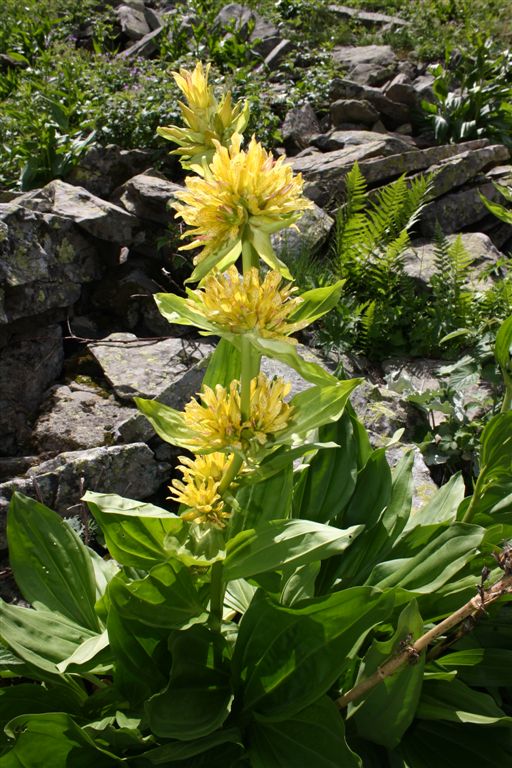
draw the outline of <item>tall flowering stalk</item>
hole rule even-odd
[[[181,456],[178,470],[182,478],[171,481],[171,498],[180,503],[182,519],[226,542],[235,528],[232,517],[238,513],[237,489],[256,475],[262,461],[269,462],[308,451],[310,431],[338,417],[354,384],[340,383],[316,364],[306,362],[298,355],[292,335],[329,310],[338,299],[342,283],[299,296],[286,265],[279,260],[272,247],[271,234],[294,224],[311,204],[302,194],[303,180],[282,157],[275,159],[253,136],[244,149],[242,132],[248,117],[247,105],[233,105],[229,92],[218,102],[208,81],[209,68],[198,63],[193,71],[182,70],[173,74],[188,104],[180,104],[185,126],[160,128],[158,133],[177,144],[183,166],[192,170],[174,208],[187,227],[182,236],[186,241],[181,250],[193,250],[195,267],[188,282],[199,282],[198,288],[188,289],[186,298],[160,293],[155,298],[162,314],[171,321],[194,326],[203,333],[219,335],[236,350],[240,377],[229,381],[220,380],[202,389],[180,413],[159,404],[138,399],[138,405],[164,439],[194,453],[194,458]],[[291,385],[282,378],[269,379],[259,368],[263,354],[292,366],[315,387],[289,400]],[[212,567],[212,612],[218,615],[222,581],[217,572],[220,562]]]

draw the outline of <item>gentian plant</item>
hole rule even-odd
[[[430,767],[508,764],[512,732],[510,619],[506,599],[512,583],[512,439],[510,398],[482,434],[481,471],[472,497],[464,498],[464,482],[456,475],[425,504],[413,510],[412,453],[391,472],[384,449],[373,449],[348,400],[359,380],[340,381],[320,365],[302,359],[292,335],[328,311],[339,299],[342,283],[298,294],[288,271],[273,252],[270,234],[293,224],[310,203],[302,196],[302,181],[281,158],[276,161],[253,137],[244,150],[241,136],[247,107],[216,99],[202,65],[174,76],[188,103],[181,106],[187,128],[166,127],[161,133],[177,143],[184,163],[192,172],[175,208],[187,226],[184,249],[197,249],[187,295],[158,294],[155,298],[164,318],[221,338],[206,370],[203,387],[180,412],[151,399],[136,402],[162,439],[185,451],[169,490],[178,512],[114,495],[89,492],[84,497],[103,534],[110,556],[102,557],[84,544],[62,518],[31,498],[14,494],[7,524],[11,566],[28,607],[0,603],[0,710],[4,727],[0,744],[0,768],[150,766],[287,768]],[[293,368],[308,387],[294,395],[286,379],[265,374],[266,359]],[[498,362],[508,376],[512,325],[502,326],[497,345]],[[492,737],[482,738],[482,728],[493,726]]]

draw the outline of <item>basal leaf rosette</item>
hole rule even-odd
[[[215,140],[216,152],[210,164],[194,168],[201,175],[185,178],[186,189],[176,195],[181,202],[174,204],[178,215],[191,229],[182,236],[193,238],[191,242],[181,247],[182,250],[201,249],[194,259],[195,269],[189,280],[193,282],[201,280],[213,267],[223,271],[236,261],[245,247],[250,248],[274,270],[291,279],[288,269],[276,256],[271,245],[270,234],[294,224],[304,210],[311,207],[311,202],[302,196],[303,181],[300,174],[294,175],[291,167],[282,156],[276,160],[253,137],[247,149],[241,150],[242,135],[235,133],[228,149]]]
[[[212,86],[208,85],[209,64],[204,68],[199,61],[193,71],[182,69],[178,72],[173,72],[174,79],[187,100],[188,105],[178,102],[186,127],[170,126],[157,128],[157,133],[166,139],[178,144],[178,148],[170,153],[182,156],[182,165],[186,168],[192,168],[203,161],[210,162],[216,150],[215,142],[228,146],[234,133],[243,133],[249,118],[249,102],[232,104],[231,93],[227,92],[219,103],[215,98]]]

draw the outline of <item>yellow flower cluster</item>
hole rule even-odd
[[[215,153],[215,141],[228,145],[232,135],[245,129],[249,116],[249,103],[232,105],[230,92],[227,93],[219,104],[215,98],[212,87],[208,85],[209,65],[204,68],[199,61],[192,72],[184,69],[173,73],[174,79],[186,98],[188,106],[181,102],[179,104],[186,127],[171,126],[156,128],[159,135],[178,144],[179,148],[170,153],[182,156],[188,168],[196,163],[200,164],[204,157],[208,163]]]
[[[189,509],[181,515],[185,520],[198,523],[209,523],[219,527],[225,527],[225,520],[229,518],[230,513],[218,491],[223,476],[230,459],[224,454],[217,452],[205,455],[198,456],[193,459],[183,456],[178,457],[181,463],[177,468],[183,473],[183,480],[174,479],[169,489],[173,500],[183,504]]]
[[[261,447],[274,435],[287,427],[294,408],[283,400],[290,392],[291,385],[280,378],[269,380],[262,372],[251,381],[249,415],[247,419],[242,418],[239,381],[233,379],[228,390],[218,384],[214,390],[207,386],[199,395],[199,400],[193,399],[185,406],[184,417],[186,426],[194,436],[183,444],[193,452],[204,452],[213,450],[234,449],[248,451],[255,440]]]
[[[176,195],[183,202],[174,204],[178,214],[193,229],[183,236],[191,235],[195,239],[181,249],[202,248],[201,252],[193,259],[196,264],[217,251],[222,254],[230,252],[233,263],[242,250],[242,236],[251,237],[251,230],[269,234],[291,225],[298,219],[302,210],[311,207],[311,203],[302,196],[303,181],[300,173],[294,176],[292,167],[281,157],[276,160],[253,137],[246,152],[241,149],[241,135],[234,133],[229,149],[214,141],[217,150],[210,165],[198,171],[202,176],[185,178],[186,190]]]
[[[292,295],[296,290],[290,283],[283,285],[280,273],[274,270],[267,273],[261,282],[258,268],[253,267],[242,276],[238,272],[237,268],[233,265],[223,274],[211,273],[205,278],[202,288],[189,292],[188,304],[195,312],[199,312],[210,322],[223,329],[236,333],[253,331],[263,338],[272,338],[296,343],[296,339],[288,339],[288,335],[306,326],[308,322],[288,323],[287,319],[303,300]]]

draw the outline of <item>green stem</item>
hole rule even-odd
[[[509,411],[512,407],[512,381],[511,384],[506,383],[506,387],[502,405],[501,409],[501,413],[505,413]]]
[[[223,572],[223,565],[220,560],[212,564],[211,569],[210,596],[210,616],[209,623],[212,630],[219,632],[221,631],[223,610],[224,593]]]
[[[217,492],[221,495],[227,490],[234,479],[238,473],[243,463],[242,457],[237,454],[233,454],[229,465],[222,479]]]
[[[485,473],[485,467],[481,467],[479,475],[475,487],[474,492],[469,505],[463,517],[461,522],[466,523],[470,523],[472,519],[474,512],[474,508],[482,493],[482,481],[484,477]]]
[[[252,244],[245,235],[242,238],[242,263],[244,276],[252,268],[259,269],[259,257],[257,252]]]

